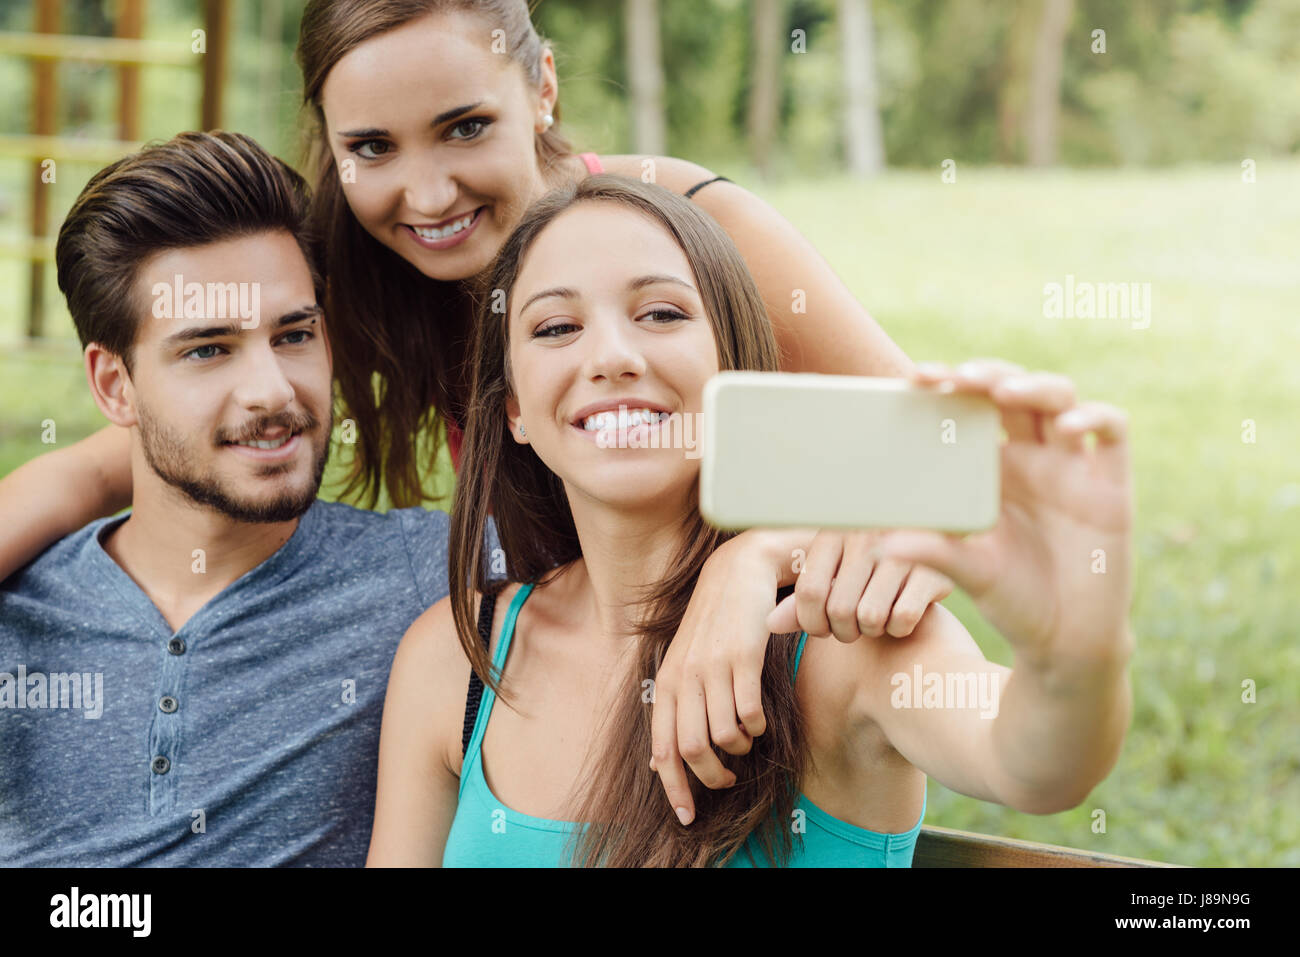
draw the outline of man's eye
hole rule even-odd
[[[561,330],[565,331],[578,329],[579,327],[572,323],[558,323],[539,329],[533,333],[533,337],[554,337],[559,334],[556,330]]]
[[[452,139],[470,140],[478,137],[491,121],[484,118],[469,118],[459,122],[452,127],[449,132]],[[469,132],[464,135],[456,135],[457,131],[462,131],[469,128]]]
[[[366,159],[376,159],[380,156],[390,151],[390,145],[381,140],[367,140],[356,143],[349,147],[351,151]]]
[[[184,357],[199,360],[213,358],[218,354],[221,347],[213,344],[202,345],[184,353]]]
[[[281,338],[281,342],[293,345],[299,344],[303,344],[313,338],[311,331],[306,329],[292,331]],[[291,339],[296,336],[300,336],[305,338]]]

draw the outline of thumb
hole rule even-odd
[[[779,603],[767,617],[767,624],[769,632],[773,634],[783,634],[801,631],[797,618],[795,593],[791,593]]]
[[[874,548],[878,557],[924,565],[949,577],[957,586],[971,592],[980,574],[979,562],[970,545],[962,535],[921,530],[902,530],[882,533]]]

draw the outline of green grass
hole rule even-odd
[[[1300,221],[1300,163],[1260,163],[1258,184],[1242,184],[1236,165],[1155,171],[1026,173],[1018,170],[959,170],[956,184],[944,185],[934,173],[895,172],[870,185],[824,180],[759,188],[814,241],[894,340],[914,359],[956,360],[989,354],[1072,376],[1082,397],[1109,401],[1129,411],[1138,497],[1133,722],[1119,765],[1077,810],[1039,818],[956,795],[932,781],[927,823],[1193,865],[1300,865],[1300,755],[1300,645],[1295,641],[1300,568],[1300,464],[1294,425],[1300,402],[1300,329],[1294,321],[1300,281],[1295,259],[1295,224]],[[8,470],[42,451],[41,421],[55,418],[60,447],[96,428],[100,420],[85,392],[75,346],[4,354],[0,361],[0,470]],[[1137,331],[1124,319],[1043,319],[1043,286],[1071,275],[1080,281],[1152,283],[1151,327]],[[0,334],[17,336],[24,279],[15,264],[1,264]],[[981,620],[964,595],[948,600],[991,658],[1010,664],[1009,648]],[[1258,703],[1242,703],[1242,682],[1254,681]],[[1092,832],[1096,809],[1105,811],[1106,833]],[[1256,442],[1241,440],[1246,419],[1255,422]],[[56,317],[51,327],[68,336],[66,317]]]

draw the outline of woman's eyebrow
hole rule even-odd
[[[470,104],[456,107],[445,111],[437,115],[430,123],[430,127],[436,127],[481,107],[483,101],[478,101]],[[336,134],[339,138],[370,138],[385,137],[389,135],[389,131],[382,128],[363,128],[354,130],[341,131]]]
[[[521,315],[534,303],[539,300],[551,297],[568,298],[570,299],[579,298],[579,294],[577,290],[570,287],[553,287],[536,293],[527,299],[520,308],[518,314]]]
[[[645,275],[632,280],[628,284],[629,289],[635,291],[649,285],[660,283],[669,283],[681,286],[695,294],[696,290],[691,283],[674,276],[663,274]]]

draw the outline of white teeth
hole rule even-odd
[[[617,413],[613,411],[602,411],[585,418],[582,423],[583,430],[592,431],[608,429],[624,429],[658,422],[669,417],[669,413],[652,410],[648,408],[629,410],[621,406]]]
[[[235,444],[267,450],[275,449],[284,445],[293,436],[289,435],[277,440],[255,440],[244,442],[239,442]]]
[[[443,228],[411,227],[420,237],[428,240],[435,241],[449,237],[469,227],[473,220],[475,213],[471,213]]]

